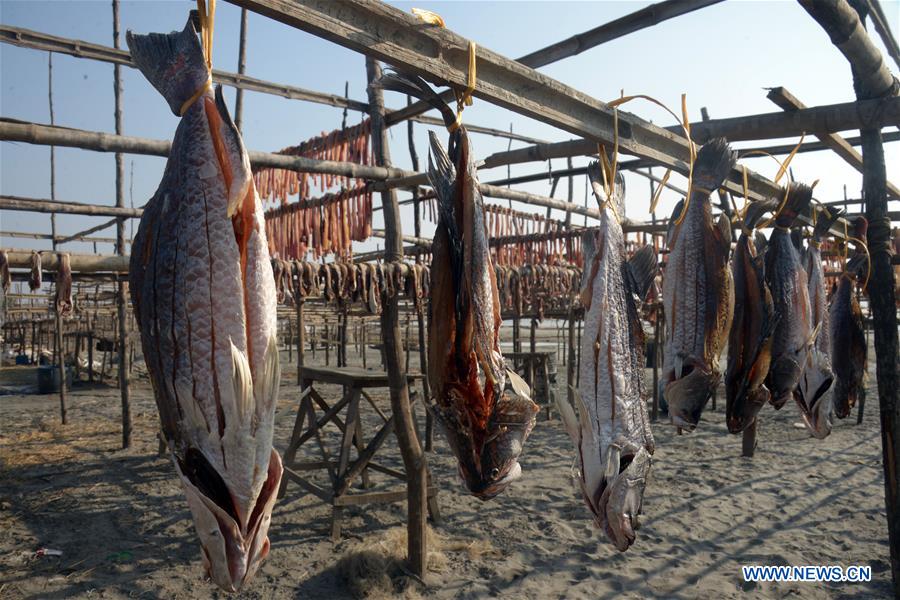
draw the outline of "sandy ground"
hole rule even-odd
[[[429,460],[440,489],[441,522],[433,530],[443,549],[434,555],[426,586],[410,585],[405,595],[441,598],[759,598],[888,597],[891,589],[876,395],[872,390],[863,425],[838,421],[830,438],[818,442],[796,427],[796,407],[764,411],[759,448],[753,461],[740,458],[740,437],[726,434],[722,400],[716,411],[707,410],[698,433],[678,437],[668,424],[654,425],[658,447],[645,500],[643,525],[636,544],[624,555],[615,551],[594,528],[570,478],[574,451],[559,421],[540,421],[526,447],[523,477],[502,496],[486,504],[463,494],[447,446],[439,436]],[[60,426],[56,396],[0,396],[0,598],[227,598],[203,577],[199,548],[183,495],[169,459],[156,457],[156,413],[148,383],[139,380],[134,388],[135,445],[119,451],[119,402],[115,388],[76,389],[70,400],[69,425]],[[406,513],[404,503],[349,509],[343,540],[336,546],[329,540],[330,510],[293,486],[274,510],[269,559],[240,598],[352,598],[340,558],[356,555],[362,545],[380,555],[399,546],[395,537]],[[806,583],[746,584],[740,576],[741,564],[872,565],[873,582],[832,584]],[[277,417],[276,448],[284,448],[292,428],[298,392],[287,365]],[[378,455],[384,465],[401,465],[395,444],[389,443]],[[62,556],[34,556],[41,547],[62,551]],[[391,484],[377,473],[372,480],[383,490]],[[325,398],[334,399],[340,390],[324,387]]]

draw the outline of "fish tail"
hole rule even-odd
[[[820,241],[827,237],[828,233],[831,228],[843,215],[844,211],[840,209],[831,209],[827,212],[824,211],[819,214],[812,235],[814,240]]]
[[[454,202],[455,196],[455,186],[457,175],[455,166],[434,132],[429,131],[430,145],[428,173],[428,178],[438,198],[438,207],[440,217],[445,220],[455,238],[459,237],[455,227],[456,222]]]
[[[783,207],[776,217],[776,225],[781,228],[785,229],[791,227],[796,218],[802,213],[806,211],[812,198],[812,187],[799,182],[790,182],[788,186],[782,192],[788,196],[783,202]]]
[[[744,227],[751,232],[759,223],[765,213],[777,211],[778,203],[774,198],[762,201],[750,202],[747,208],[744,218]]]
[[[701,147],[695,160],[692,173],[692,182],[694,186],[709,190],[714,190],[720,187],[725,179],[736,163],[737,155],[728,144],[726,139],[721,137],[713,139]]]
[[[656,276],[658,268],[657,256],[652,246],[646,245],[635,252],[631,259],[627,262],[627,269],[630,279],[630,288],[642,301],[646,298]]]
[[[453,110],[429,84],[422,78],[411,74],[403,74],[393,69],[385,69],[383,76],[373,84],[383,89],[409,95],[426,102],[436,109],[440,111],[445,122],[445,126],[449,127],[456,122],[456,116]]]
[[[195,10],[191,15],[182,31],[165,34],[153,33],[141,35],[127,31],[126,40],[135,64],[150,82],[164,97],[175,115],[180,115],[182,106],[204,86],[209,76],[194,19]]]

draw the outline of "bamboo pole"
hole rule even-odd
[[[722,0],[669,0],[656,3],[587,31],[580,33],[519,58],[518,62],[536,69],[572,56],[577,55],[587,50],[626,35],[658,24],[662,22],[720,2]]]
[[[53,77],[52,79],[53,66],[52,62],[53,54],[51,51],[48,55],[48,100],[50,124],[54,126],[55,122],[53,96]],[[51,145],[50,148],[50,197],[53,202],[56,198],[55,146]],[[50,220],[51,224],[52,248],[55,250],[57,246],[57,241],[56,214],[51,214]]]
[[[122,430],[122,447],[127,448],[131,446],[132,424],[129,384],[128,349],[128,327],[126,293],[126,282],[121,278],[117,283],[116,295],[118,330],[118,381],[120,390]],[[116,64],[114,68],[114,97],[115,103],[114,114],[116,135],[123,135],[122,88],[120,65]],[[123,153],[115,153],[116,175],[116,208],[125,208],[125,178],[124,157]],[[126,254],[126,242],[125,217],[118,217],[116,221],[116,230],[117,236],[116,251],[119,256],[124,258]],[[120,29],[119,0],[112,0],[113,18],[113,35],[114,47],[118,49],[120,42]]]
[[[84,41],[61,37],[23,28],[0,24],[0,42],[15,45],[20,47],[65,54],[73,57],[134,67],[130,54],[126,51]],[[328,94],[275,82],[271,82],[251,77],[241,73],[232,73],[215,69],[212,74],[214,81],[238,89],[279,96],[284,98],[315,103],[367,113],[369,108],[367,103],[332,94]],[[483,126],[466,125],[469,132],[516,140],[531,144],[545,143],[543,140]],[[443,119],[421,115],[411,119],[424,124],[443,126]],[[389,119],[394,110],[386,110],[389,127],[407,119],[401,118]]]
[[[417,301],[416,313],[418,334],[419,352],[419,364],[422,375],[422,383],[423,397],[426,405],[431,402],[431,394],[428,370],[425,317],[422,302]],[[408,146],[411,160],[411,166],[414,171],[419,171],[419,159],[415,144],[414,129],[414,120],[408,120],[407,125]],[[414,209],[414,238],[421,238],[421,210],[420,189],[413,189]],[[424,448],[427,453],[433,450],[433,435],[434,425],[431,411],[425,410],[425,433]],[[421,255],[416,255],[416,264],[421,264]],[[411,105],[412,99],[407,95],[407,106]]]
[[[246,68],[246,42],[248,22],[248,11],[244,7],[241,11],[241,18],[239,40],[238,75],[240,78],[244,75]],[[235,124],[237,129],[242,132],[243,98],[244,89],[238,86],[236,90],[235,111]]]
[[[427,471],[426,458],[418,439],[410,407],[407,379],[400,366],[401,341],[399,328],[397,295],[384,297],[381,320],[385,360],[390,388],[392,411],[395,421],[395,431],[406,471],[408,500],[407,553],[409,568],[416,577],[425,577],[427,550],[426,541]],[[381,65],[368,56],[366,62],[368,82],[367,90],[370,108],[373,149],[377,165],[390,166],[390,154],[384,119],[383,95],[381,89],[372,85],[381,75]],[[386,233],[384,263],[391,264],[402,259],[401,223],[396,191],[381,192]]]

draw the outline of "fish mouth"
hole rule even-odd
[[[461,477],[465,483],[467,488],[471,494],[482,501],[486,501],[494,498],[503,492],[508,487],[510,483],[520,478],[522,473],[521,465],[516,460],[504,476],[498,479],[492,479],[472,481],[464,474],[461,465],[459,469]]]
[[[770,391],[763,385],[751,390],[746,392],[745,398],[742,404],[742,409],[727,416],[726,423],[728,429],[730,433],[735,434],[740,433],[747,429],[753,423],[762,407],[770,401]]]
[[[665,399],[668,404],[671,423],[676,426],[691,432],[698,426],[703,409],[718,385],[720,377],[718,373],[685,363],[680,377],[669,382],[665,387]]]
[[[800,409],[804,423],[815,438],[823,439],[830,434],[832,427],[832,415],[834,407],[833,398],[826,393],[831,386],[834,378],[830,369],[821,362],[817,352],[815,356],[811,355],[809,364],[802,375],[794,397]]]
[[[591,494],[584,486],[584,480],[582,475],[582,489],[587,504],[593,513],[595,525],[604,532],[615,547],[621,552],[625,551],[636,541],[636,532],[640,527],[639,517],[641,513],[644,492],[651,465],[651,457],[646,449],[626,442],[624,447],[617,444],[611,444],[607,450],[605,472],[596,490]]]
[[[767,381],[772,394],[770,402],[776,410],[780,410],[792,396],[794,391],[797,387],[803,374],[804,369],[800,362],[789,356],[781,356],[771,364]]]
[[[224,590],[231,592],[239,591],[246,581],[250,579],[268,554],[270,545],[267,535],[272,511],[283,471],[280,456],[272,449],[266,478],[262,485],[252,512],[248,515],[240,515],[227,484],[221,476],[198,450],[189,448],[184,459],[176,458],[175,464],[183,485],[196,529],[200,538],[204,566],[211,580]]]

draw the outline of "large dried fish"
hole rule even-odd
[[[429,178],[438,196],[440,217],[433,244],[432,282],[429,324],[429,361],[430,379],[435,391],[435,411],[459,463],[459,472],[471,493],[483,499],[495,497],[522,473],[518,460],[539,408],[530,400],[530,391],[518,377],[507,370],[500,348],[501,319],[498,293],[483,220],[482,198],[478,188],[473,157],[466,131],[462,127],[451,136],[451,156],[446,153],[435,135],[430,132]]]
[[[799,383],[807,362],[808,352],[814,341],[816,332],[813,328],[808,287],[808,277],[801,263],[799,253],[791,240],[790,227],[798,215],[807,209],[812,196],[812,188],[801,183],[791,182],[783,192],[786,196],[782,202],[782,207],[775,220],[775,225],[766,249],[766,280],[772,293],[775,310],[779,320],[773,336],[772,361],[766,383],[772,394],[771,403],[779,410],[791,398]],[[800,403],[804,418],[813,425],[809,428],[814,431],[825,426],[812,422],[818,415],[805,411],[805,404]]]
[[[857,299],[853,293],[856,281],[860,278],[865,279],[867,264],[865,256],[859,254],[849,261],[841,278],[829,308],[829,317],[832,367],[834,374],[834,384],[833,399],[835,416],[842,419],[849,416],[859,397],[863,392],[867,374],[867,351],[862,312]],[[856,224],[856,237],[865,241],[866,222],[862,217]]]
[[[645,246],[626,262],[625,245],[619,215],[624,215],[624,181],[619,173],[610,198],[601,182],[600,166],[595,161],[588,169],[594,193],[601,205],[600,226],[586,231],[583,237],[586,262],[581,301],[585,311],[582,351],[582,376],[578,399],[578,419],[566,400],[559,400],[560,411],[567,429],[577,447],[580,464],[579,484],[596,523],[620,551],[626,550],[634,541],[654,445],[645,406],[648,395],[644,379],[644,336],[638,309],[657,273],[657,259],[652,247]]]
[[[764,255],[759,252],[752,232],[764,212],[775,209],[774,202],[756,202],[749,205],[743,224],[742,233],[737,243],[732,263],[735,294],[734,315],[728,341],[728,360],[725,375],[726,403],[726,425],[731,433],[741,432],[753,423],[760,410],[770,399],[770,393],[764,382],[770,368],[772,337],[777,319],[774,313],[773,300],[765,279]]]
[[[714,223],[709,196],[720,185],[735,163],[736,156],[724,139],[718,138],[709,142],[699,150],[694,166],[692,188],[686,207],[673,214],[668,258],[663,284],[663,299],[668,329],[662,380],[671,422],[691,432],[698,423],[704,406],[715,391],[721,376],[718,363],[730,329],[734,300],[732,274],[728,264],[731,239],[730,223],[724,214]]]
[[[32,251],[31,260],[31,268],[29,280],[29,287],[31,291],[38,290],[42,284],[42,261],[41,254],[36,251]]]
[[[202,544],[204,563],[212,580],[225,590],[237,590],[249,580],[269,551],[268,528],[282,472],[281,460],[272,447],[274,413],[280,373],[276,343],[276,304],[274,280],[267,248],[262,210],[252,182],[248,158],[239,134],[228,113],[220,86],[214,96],[207,88],[191,103],[192,96],[206,85],[208,74],[192,18],[181,32],[126,36],[133,60],[177,115],[182,112],[162,181],[145,209],[133,246],[130,268],[132,300],[140,331],[143,351],[153,384],[162,426]]]
[[[500,493],[522,473],[518,458],[534,425],[538,407],[530,398],[530,390],[519,377],[507,369],[500,347],[501,316],[497,284],[490,254],[482,198],[478,185],[473,152],[465,127],[460,127],[450,135],[449,155],[431,131],[428,176],[438,200],[439,218],[432,248],[432,277],[429,310],[429,379],[435,395],[433,410],[458,461],[459,472],[469,491],[480,499],[489,499]],[[384,87],[411,94],[426,100],[441,111],[448,125],[456,121],[453,112],[421,78],[387,75],[380,81]]]
[[[831,395],[826,393],[832,385],[833,377],[830,356],[830,330],[826,298],[824,269],[820,249],[821,242],[841,214],[837,210],[825,216],[820,216],[813,231],[813,235],[801,256],[802,265],[807,274],[811,314],[811,328],[817,332],[814,344],[810,347],[805,367],[794,395],[795,400],[800,408],[804,422],[815,437],[821,439],[828,436],[832,427],[833,402]]]

